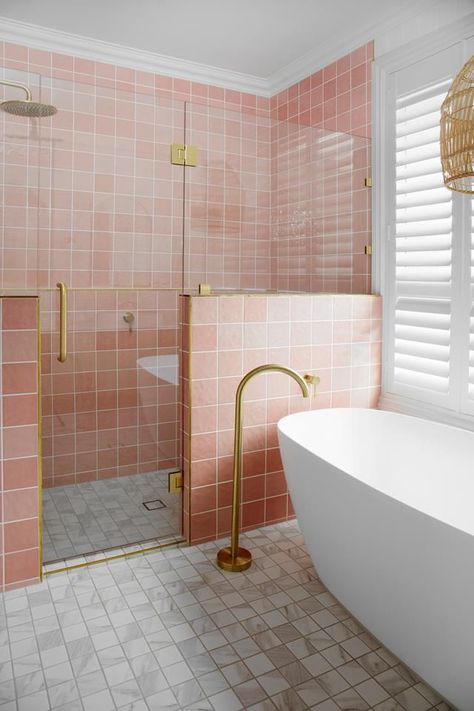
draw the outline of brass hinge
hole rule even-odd
[[[365,187],[371,188],[372,186],[372,177],[367,177],[364,179],[364,183]]]
[[[197,166],[197,147],[193,145],[177,144],[171,144],[170,149],[171,159],[170,157],[171,164],[178,165],[184,165],[193,167]]]
[[[366,244],[364,248],[364,251],[365,255],[370,256],[372,255],[372,245],[368,244]]]
[[[199,283],[198,287],[198,291],[199,295],[210,295],[211,293],[211,285],[206,283]]]
[[[168,477],[168,492],[171,494],[177,494],[183,487],[183,481],[182,474],[180,470],[169,472]]]

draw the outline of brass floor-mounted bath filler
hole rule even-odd
[[[235,407],[234,440],[233,479],[231,538],[231,546],[220,549],[217,555],[217,563],[220,568],[227,571],[238,572],[243,571],[250,567],[252,560],[252,554],[246,549],[239,547],[241,482],[242,472],[242,438],[243,434],[242,403],[243,392],[248,382],[256,375],[266,372],[280,372],[288,375],[299,384],[304,398],[309,397],[308,384],[317,385],[320,377],[309,374],[302,377],[295,370],[276,364],[266,364],[255,368],[247,373],[240,382],[236,392]]]

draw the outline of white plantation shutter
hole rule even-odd
[[[415,388],[420,388],[437,393],[447,393],[449,388],[450,324],[450,304],[445,300],[402,299],[397,300],[395,322],[395,380]]]
[[[378,191],[375,209],[378,243],[381,251],[379,279],[383,296],[384,320],[382,406],[459,424],[466,424],[474,429],[474,198],[446,189],[442,177],[439,140],[440,108],[454,76],[474,52],[474,13],[469,22],[458,26],[455,38],[445,38],[441,34],[422,47],[401,48],[382,60],[376,84],[376,107],[380,119],[375,122],[377,141],[375,145]]]
[[[439,117],[440,107],[450,83],[445,81],[397,98],[395,109],[395,205],[393,229],[395,254],[393,373],[393,381],[399,392],[431,402],[448,402],[450,387],[451,297],[452,281],[452,236],[453,218],[452,193],[443,186],[440,159],[439,136]]]
[[[474,199],[472,199],[470,213],[468,217],[469,230],[470,234],[470,289],[471,305],[469,321],[469,347],[468,384],[468,409],[474,408]]]

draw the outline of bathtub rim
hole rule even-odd
[[[326,459],[314,449],[295,437],[284,428],[289,421],[315,417],[322,413],[351,412],[349,413],[368,412],[392,415],[397,419],[406,419],[424,422],[443,429],[448,428],[457,432],[464,432],[468,435],[472,435],[474,441],[474,432],[460,427],[430,420],[426,418],[375,408],[365,408],[361,407],[355,408],[345,407],[343,408],[324,408],[302,411],[286,415],[277,422],[278,437],[282,435],[287,437],[316,458],[328,464],[352,479],[380,494],[394,500],[399,504],[410,508],[418,513],[453,529],[459,533],[474,539],[474,530],[467,530],[460,525],[435,515],[383,490],[362,479],[352,472],[348,471],[332,460]]]

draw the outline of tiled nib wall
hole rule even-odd
[[[182,338],[183,446],[185,485],[184,498],[184,533],[192,542],[210,540],[228,533],[230,528],[233,447],[234,401],[237,385],[244,374],[256,366],[267,363],[277,363],[291,367],[302,373],[309,372],[320,375],[321,381],[311,399],[303,399],[297,386],[289,377],[279,374],[259,375],[246,388],[244,411],[244,435],[242,528],[248,529],[291,518],[293,514],[278,448],[276,424],[281,417],[298,410],[327,407],[375,407],[379,397],[381,350],[381,298],[374,296],[295,295],[241,295],[210,297],[182,297]]]
[[[0,382],[1,411],[0,494],[2,501],[2,515],[0,546],[0,590],[38,581],[40,575],[39,508],[38,411],[38,373],[37,298],[0,298],[1,339]]]

